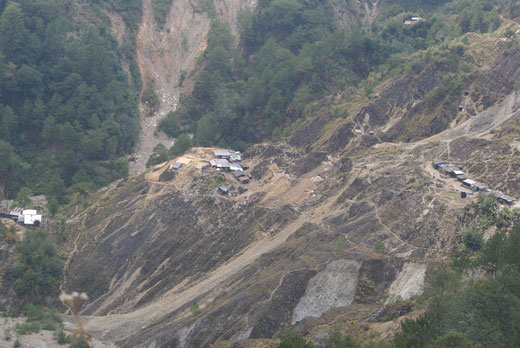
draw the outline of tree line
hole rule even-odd
[[[120,50],[106,23],[101,22],[89,23],[84,19],[74,17],[74,5],[64,1],[52,0],[34,1],[0,1],[0,180],[7,196],[12,197],[22,188],[27,186],[35,193],[43,193],[60,202],[64,201],[64,190],[70,187],[74,190],[93,189],[127,174],[127,162],[121,157],[130,152],[134,145],[139,129],[137,118],[137,104],[135,92],[130,88],[126,74],[122,69],[119,59]]]

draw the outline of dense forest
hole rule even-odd
[[[118,46],[105,21],[82,20],[73,4],[63,1],[51,0],[39,1],[0,1],[0,180],[6,196],[15,197],[22,188],[24,193],[44,193],[55,204],[64,202],[66,189],[76,192],[86,192],[127,174],[129,166],[123,156],[132,149],[138,133],[136,92],[129,86],[127,75],[121,68],[120,59],[125,53]],[[113,6],[127,6],[127,17],[134,20],[140,14],[132,12],[130,6],[138,2],[113,0]]]
[[[368,77],[376,75],[381,79],[403,70],[410,65],[409,57],[414,53],[438,45],[469,31],[487,32],[496,29],[500,24],[499,10],[513,14],[517,7],[509,1],[469,0],[443,1],[394,1],[382,11],[369,27],[356,26],[339,31],[327,2],[296,0],[260,1],[255,11],[244,10],[239,17],[239,39],[234,38],[227,24],[214,20],[209,36],[208,45],[199,64],[199,69],[194,79],[193,91],[182,98],[180,108],[161,122],[160,128],[172,137],[186,131],[194,133],[196,145],[219,145],[242,149],[255,142],[287,136],[304,120],[306,107],[311,103],[350,87],[360,88],[370,94],[373,87]],[[404,20],[415,15],[422,15],[425,20],[408,27],[403,25]],[[349,117],[340,113],[340,117]]]

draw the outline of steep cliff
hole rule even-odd
[[[194,68],[197,59],[205,49],[212,18],[202,6],[200,1],[172,1],[164,25],[159,25],[156,21],[152,4],[152,0],[143,0],[143,13],[136,39],[136,46],[137,60],[143,84],[142,94],[148,89],[157,95],[157,103],[152,105],[145,99],[141,98],[140,102],[141,132],[138,143],[133,156],[135,161],[130,162],[130,170],[133,174],[142,172],[146,169],[145,165],[155,146],[160,143],[169,147],[173,144],[173,139],[168,139],[165,134],[157,132],[157,126],[159,122],[167,113],[176,109],[182,89],[180,81],[181,75],[188,77]],[[231,0],[215,3],[215,18],[229,23],[236,33],[237,15],[242,8],[253,8],[256,2],[250,0]]]

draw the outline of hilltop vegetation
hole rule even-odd
[[[295,0],[262,1],[254,11],[243,10],[239,19],[239,41],[233,37],[227,24],[214,20],[209,36],[208,45],[199,64],[199,71],[195,77],[193,91],[182,99],[180,108],[162,121],[159,127],[172,137],[186,130],[195,133],[195,144],[204,146],[211,145],[230,146],[240,150],[255,142],[290,135],[296,122],[305,118],[312,103],[324,97],[352,88],[362,89],[369,96],[373,91],[374,83],[409,69],[420,69],[419,62],[407,58],[415,52],[436,47],[468,31],[488,32],[497,29],[501,21],[499,13],[514,14],[517,5],[510,1],[472,1],[462,0],[433,2],[391,1],[369,27],[359,27],[337,30],[330,10],[325,4]],[[429,104],[433,106],[446,97],[460,91],[460,79],[456,75],[446,77],[446,83],[429,95]],[[426,19],[412,26],[403,26],[404,19],[420,14]],[[337,116],[348,117],[347,111],[339,111]]]
[[[72,190],[92,189],[127,174],[127,162],[120,157],[132,149],[139,129],[136,119],[137,106],[135,97],[128,84],[128,79],[121,67],[118,54],[119,49],[108,28],[102,21],[91,21],[73,16],[77,15],[74,4],[51,0],[37,2],[21,0],[17,2],[5,1],[0,3],[0,166],[0,185],[5,188],[6,195],[13,198],[23,185],[30,187],[34,193],[44,193],[60,203],[64,202],[65,188],[73,186]]]

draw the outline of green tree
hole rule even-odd
[[[0,196],[4,195],[4,193],[10,189],[10,185],[16,176],[19,175],[22,168],[22,163],[15,154],[12,146],[6,141],[0,140]]]
[[[5,56],[7,60],[18,64],[21,61],[22,57],[23,44],[27,34],[24,18],[20,4],[13,2],[9,2],[5,8],[0,18],[0,50]]]
[[[20,254],[20,259],[14,266],[14,272],[17,278],[16,285],[16,294],[24,301],[28,301],[35,304],[42,304],[46,302],[46,297],[50,295],[55,295],[59,290],[59,283],[61,279],[62,271],[62,264],[56,247],[45,230],[27,230],[23,242],[17,245],[16,250]]]
[[[338,328],[334,328],[331,332],[331,333],[326,345],[327,348],[361,348],[361,345],[357,342],[350,336],[344,336],[340,333]]]
[[[482,231],[477,227],[472,227],[472,228],[464,232],[463,238],[464,244],[468,250],[477,251],[481,249],[483,244],[483,242]]]
[[[496,196],[493,194],[487,194],[479,193],[477,197],[477,203],[480,209],[481,214],[490,222],[494,222],[497,216],[497,213],[495,208],[496,202]]]
[[[15,200],[16,204],[25,207],[29,206],[31,203],[30,197],[34,194],[33,193],[31,189],[27,187],[22,187],[18,192]]]
[[[187,151],[192,147],[191,140],[189,136],[185,134],[182,134],[178,136],[178,137],[175,141],[174,145],[171,147],[169,151],[170,155],[174,156],[178,156],[183,154]]]
[[[152,155],[149,158],[146,164],[147,167],[153,166],[157,164],[162,163],[168,160],[169,157],[168,150],[163,144],[159,144],[154,147]]]
[[[499,231],[492,236],[491,236],[485,244],[476,262],[477,265],[483,266],[486,270],[490,272],[494,275],[503,263],[503,253],[506,239],[506,235],[503,231]]]
[[[54,197],[59,203],[64,203],[64,199],[65,191],[66,190],[65,185],[63,181],[59,176],[53,175],[47,182],[44,188],[46,195],[50,198]]]
[[[476,344],[470,340],[463,334],[457,332],[453,332],[442,336],[438,338],[432,343],[427,348],[478,348],[483,347],[479,344]]]
[[[280,343],[277,348],[314,348],[314,346],[311,342],[307,342],[304,338],[299,335],[298,335],[291,331],[288,331],[281,335],[280,339]]]
[[[59,204],[57,199],[54,197],[50,197],[49,199],[48,197],[47,209],[48,209],[51,216],[55,216],[59,208]]]

